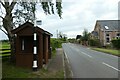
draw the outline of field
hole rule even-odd
[[[10,44],[8,42],[4,42],[0,44],[1,47],[0,48],[1,54],[0,52],[0,57],[9,57],[10,55],[10,50],[11,52],[10,48]]]

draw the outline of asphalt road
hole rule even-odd
[[[104,53],[92,50],[87,47],[84,47],[80,45],[68,43],[65,43],[61,46],[63,46],[64,53],[67,55],[68,61],[70,65],[72,74],[73,76],[73,78],[118,78],[118,74],[120,71],[118,68],[118,57]]]

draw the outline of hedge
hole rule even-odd
[[[114,48],[120,49],[120,39],[115,39],[111,41]]]
[[[89,41],[89,45],[92,46],[98,46],[99,48],[100,44],[98,39],[90,39]]]
[[[61,48],[62,46],[62,44],[64,41],[60,39],[51,38],[51,44],[52,50],[55,50],[55,48]]]

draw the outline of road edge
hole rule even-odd
[[[65,51],[63,49],[63,55],[64,53],[63,57],[64,55],[63,59],[64,57],[64,77],[67,78],[73,78],[73,73],[71,69],[70,63],[67,55]],[[69,73],[69,74],[68,75],[68,73]]]

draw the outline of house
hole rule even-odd
[[[81,35],[77,35],[76,38],[76,40],[81,38],[82,36]]]
[[[92,31],[91,36],[92,39],[99,39],[100,42],[102,46],[106,46],[108,43],[109,45],[112,39],[116,39],[120,38],[120,20],[97,20],[94,28],[94,31]]]
[[[80,40],[82,36],[81,35],[77,35],[76,38],[77,43],[80,43]]]
[[[42,68],[43,64],[47,64],[51,54],[50,45],[50,38],[52,35],[52,34],[46,31],[41,28],[37,27],[39,26],[33,26],[35,25],[29,22],[27,22],[25,23],[22,25],[21,25],[17,28],[11,31],[14,35],[15,33],[15,52],[16,62],[16,66],[31,68],[34,66],[36,66],[38,68]],[[36,41],[34,41],[35,37],[34,35],[36,35]],[[36,46],[36,47],[33,46],[37,45]]]

